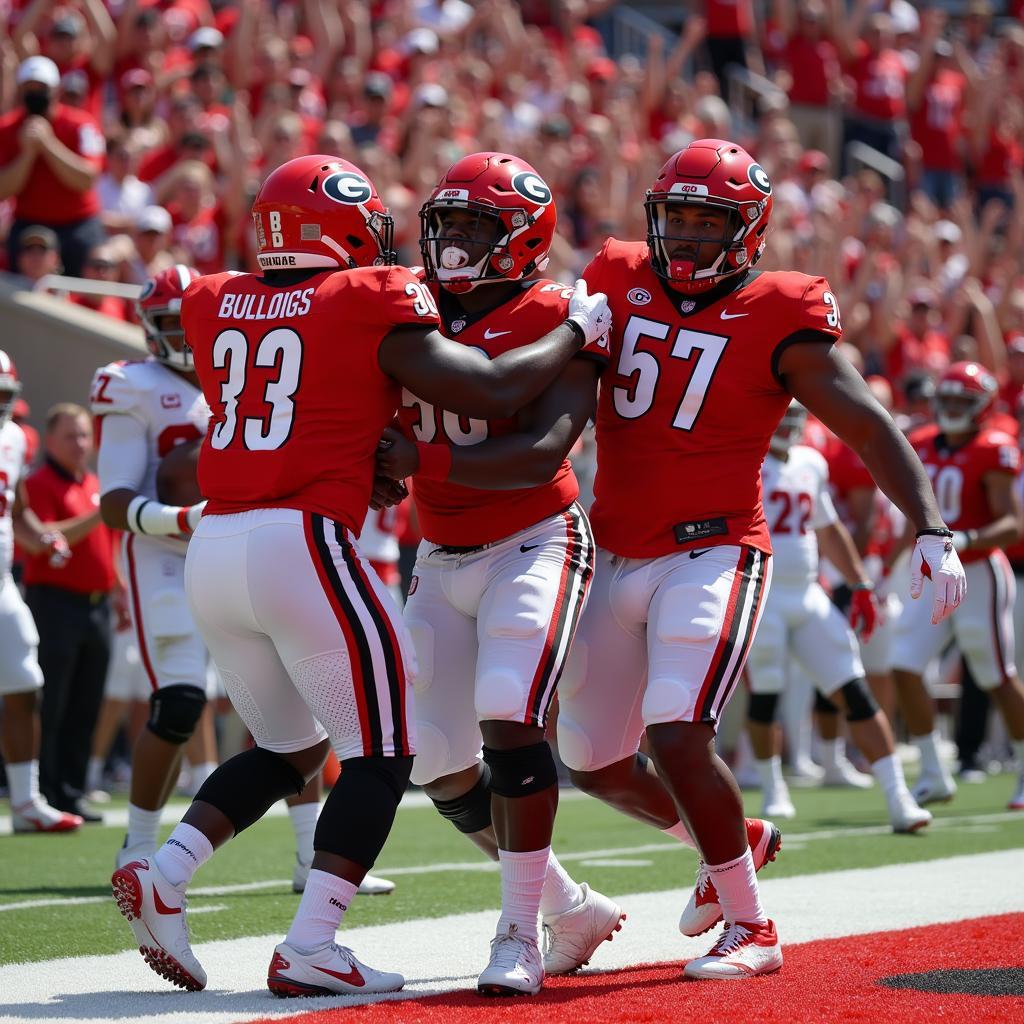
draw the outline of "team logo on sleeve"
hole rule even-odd
[[[747,172],[749,181],[760,191],[767,195],[771,194],[772,188],[769,177],[763,167],[759,164],[754,163],[750,165]]]
[[[545,182],[534,171],[521,171],[512,178],[511,185],[516,192],[533,203],[546,206],[552,202],[552,192]]]
[[[633,288],[627,294],[627,299],[631,304],[638,305],[644,305],[648,304],[653,300],[650,292],[643,288]]]
[[[327,197],[336,202],[348,205],[356,205],[367,202],[372,197],[372,189],[368,181],[360,175],[350,171],[341,171],[332,174],[325,178],[321,186],[322,190]]]

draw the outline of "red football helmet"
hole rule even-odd
[[[709,290],[728,277],[746,270],[755,263],[762,253],[773,204],[771,184],[765,171],[750,155],[736,144],[716,139],[701,139],[693,142],[670,158],[661,170],[645,201],[648,226],[647,238],[653,270],[676,290],[688,294],[697,294]],[[724,209],[728,214],[725,231],[718,238],[669,232],[669,208],[678,203]],[[689,243],[690,252],[674,257],[672,251],[680,241]],[[709,248],[713,248],[713,259],[707,256]]]
[[[262,270],[301,268],[337,268],[350,269],[394,264],[397,257],[393,247],[394,222],[366,174],[353,164],[339,157],[315,154],[287,161],[272,172],[261,185],[252,208],[257,240],[257,258]]]
[[[971,361],[962,361],[953,364],[943,373],[936,385],[934,401],[937,422],[941,430],[947,433],[968,433],[976,429],[992,404],[998,391],[998,384],[994,375],[981,364]]]
[[[9,356],[6,352],[0,350],[0,427],[4,426],[11,417],[15,404],[22,389],[13,360]]]
[[[180,321],[181,302],[185,291],[192,282],[201,276],[196,269],[180,264],[176,264],[158,273],[155,277],[147,281],[136,304],[137,313],[145,331],[147,347],[157,360],[175,369],[191,371],[194,367],[191,349],[184,342],[184,336]],[[181,345],[177,348],[170,344],[170,339],[181,339]],[[169,325],[165,318],[170,318]]]
[[[552,191],[535,169],[518,157],[498,152],[483,152],[465,156],[449,169],[420,210],[421,229],[420,246],[427,278],[439,280],[446,289],[455,292],[465,292],[484,282],[521,280],[546,266],[557,215]],[[453,208],[465,210],[476,215],[475,225],[467,225],[464,233],[443,227],[444,211]],[[468,249],[481,251],[481,255],[471,264]]]

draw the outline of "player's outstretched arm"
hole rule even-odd
[[[456,483],[486,489],[514,489],[539,485],[552,479],[593,413],[596,405],[596,382],[600,365],[590,360],[574,359],[564,368],[558,378],[539,399],[519,415],[519,432],[488,439],[476,445],[460,446],[415,443],[392,428],[384,434],[389,446],[378,451],[377,471],[398,480],[419,473]]]
[[[911,563],[911,596],[916,599],[922,594],[924,576],[931,576],[934,586],[932,622],[936,623],[947,617],[958,606],[967,588],[962,565],[952,546],[952,535],[941,518],[930,482],[917,455],[887,413],[873,397],[862,378],[843,356],[826,343],[800,342],[788,346],[779,357],[778,372],[787,390],[857,453],[881,489],[913,524],[918,537]]]
[[[604,293],[587,294],[585,282],[579,281],[570,302],[568,319],[545,336],[529,345],[510,350],[492,360],[479,351],[445,338],[439,332],[407,327],[396,328],[383,339],[378,350],[378,362],[382,370],[422,399],[454,413],[481,418],[502,418],[512,416],[542,393],[555,379],[569,360],[584,347],[597,344],[611,327],[611,317]]]

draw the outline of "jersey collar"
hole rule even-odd
[[[470,313],[463,308],[456,295],[439,286],[437,290],[438,296],[438,308],[444,329],[445,336],[452,338],[488,317],[497,310],[518,299],[536,283],[536,278],[518,282],[519,288],[511,291],[506,297],[482,310]]]
[[[756,279],[763,272],[750,270],[745,273],[728,278],[709,291],[695,295],[687,295],[675,290],[660,276],[655,275],[661,288],[673,306],[682,316],[691,316],[703,311]]]

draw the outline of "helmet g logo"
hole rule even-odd
[[[748,178],[753,185],[760,191],[767,195],[771,194],[772,189],[770,181],[767,174],[761,165],[754,163],[749,166],[748,171]]]
[[[143,286],[142,290],[139,296],[139,300],[143,300],[148,298],[154,293],[156,286],[156,281],[150,277]]]
[[[372,188],[365,178],[351,171],[342,171],[331,174],[324,180],[321,187],[327,197],[336,202],[349,205],[356,205],[367,202],[372,197]]]
[[[550,189],[543,180],[534,171],[521,171],[512,178],[511,185],[516,192],[533,203],[546,206],[552,201],[552,194]]]

